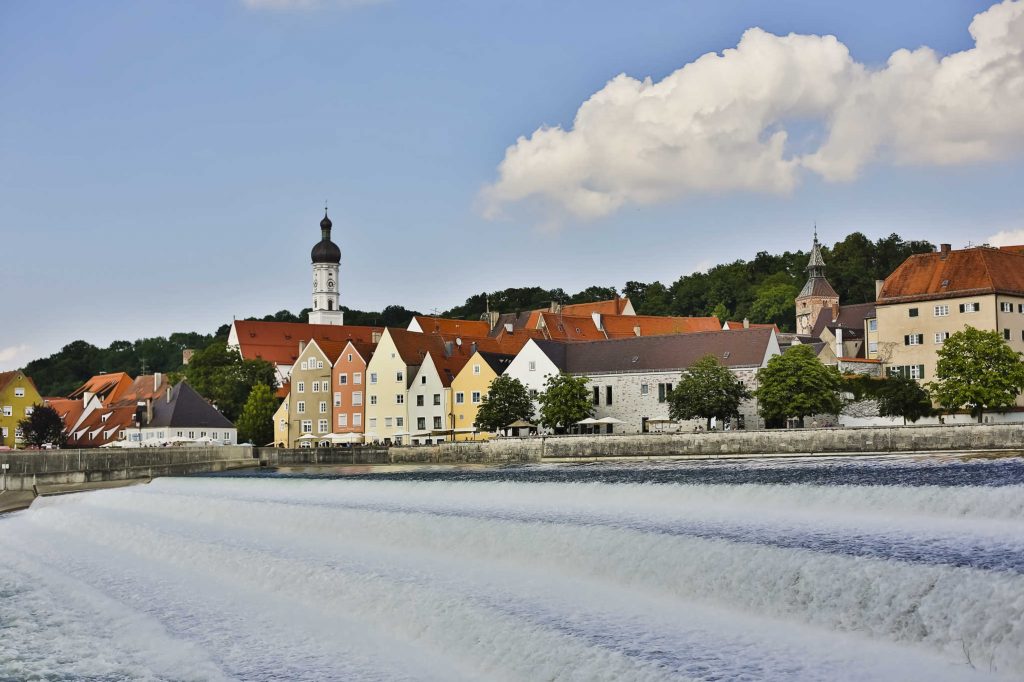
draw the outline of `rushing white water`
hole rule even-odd
[[[938,680],[1019,679],[1024,673],[1024,487],[942,487],[786,485],[663,485],[523,482],[236,479],[160,479],[145,486],[38,500],[32,508],[0,520],[0,679],[347,680],[432,679],[507,680]]]

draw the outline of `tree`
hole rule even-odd
[[[234,421],[240,416],[243,406],[251,390],[257,384],[262,383],[273,389],[276,385],[274,365],[262,360],[243,360],[236,350],[227,348],[225,342],[215,342],[203,350],[196,352],[185,369],[186,379],[195,390],[214,403],[227,418]]]
[[[795,309],[794,300],[799,294],[800,289],[790,284],[778,283],[760,287],[750,310],[750,317],[754,322],[775,324],[782,331],[792,331],[795,327]]]
[[[932,413],[932,406],[927,391],[916,381],[907,377],[895,376],[883,381],[878,391],[877,401],[879,414],[885,416],[902,417],[905,425],[908,419],[913,423]]]
[[[518,420],[532,421],[534,409],[527,389],[518,379],[507,376],[498,376],[491,382],[488,395],[484,397],[483,401],[478,410],[475,425],[484,430],[493,432]]]
[[[258,445],[264,445],[274,439],[274,429],[273,418],[279,404],[268,385],[264,383],[257,383],[251,390],[240,415],[237,421],[239,439]]]
[[[711,312],[712,316],[718,319],[719,323],[723,324],[729,320],[730,314],[724,303],[720,302],[719,301]]]
[[[683,374],[676,386],[669,395],[669,417],[675,420],[687,420],[697,418],[707,419],[707,427],[710,431],[712,418],[723,420],[737,414],[741,403],[751,397],[743,382],[711,355],[707,355],[696,362]]]
[[[64,446],[66,438],[63,432],[65,426],[59,414],[51,406],[35,405],[30,415],[19,421],[18,426],[22,430],[25,443],[31,447],[41,447],[47,444],[59,448]]]
[[[820,362],[811,347],[806,345],[795,345],[781,355],[772,357],[766,366],[758,371],[757,376],[759,386],[756,392],[760,412],[766,421],[798,417],[802,427],[805,416],[815,414],[837,414],[842,406],[839,395],[842,380],[836,367],[827,367]]]
[[[999,411],[1014,405],[1018,395],[1024,390],[1024,363],[1021,359],[1021,354],[1012,350],[997,331],[984,331],[969,327],[951,335],[937,352],[936,380],[927,384],[934,400],[947,409],[969,408],[972,415],[981,423],[985,411]]]
[[[589,380],[585,377],[577,377],[562,373],[548,377],[545,383],[545,391],[539,395],[541,426],[557,430],[568,429],[579,421],[594,414],[590,391],[588,387]]]

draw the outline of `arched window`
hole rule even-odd
[[[328,310],[332,311],[334,310],[333,305],[333,300],[328,300]]]

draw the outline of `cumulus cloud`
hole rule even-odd
[[[704,55],[658,82],[619,74],[579,107],[571,128],[543,127],[509,147],[498,169],[498,180],[482,191],[485,214],[494,217],[507,205],[526,200],[536,200],[554,211],[585,219],[602,217],[627,204],[647,204],[685,195],[745,191],[785,194],[794,189],[807,171],[831,181],[852,181],[868,163],[950,165],[999,159],[1024,148],[1024,0],[1007,0],[975,16],[969,28],[975,47],[942,58],[928,47],[893,52],[884,67],[873,69],[855,61],[844,44],[832,36],[795,35],[777,36],[755,27],[746,31],[735,48]]]
[[[1016,230],[1003,230],[987,238],[985,242],[993,246],[1024,245],[1024,229],[1018,229]]]
[[[27,345],[18,345],[0,348],[0,367],[9,366],[14,366],[16,359],[26,357],[31,348]]]

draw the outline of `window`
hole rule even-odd
[[[308,369],[308,365],[307,361],[302,361],[300,364],[300,366],[302,370],[306,370]]]
[[[404,404],[404,401],[405,395],[400,393],[401,394],[396,394],[395,399],[395,403],[398,404]]]
[[[318,360],[316,366],[317,369],[323,369],[324,367],[324,363],[322,360]]]
[[[356,372],[354,373],[353,374],[353,384],[361,384],[362,382],[362,373],[360,372]]]
[[[919,312],[919,308],[909,308],[908,311],[908,316],[911,317],[918,317]]]
[[[934,335],[934,344],[942,344],[945,340],[949,338],[950,334],[949,332],[936,332]]]
[[[886,371],[888,376],[902,376],[914,379],[925,379],[924,365],[904,365],[902,366],[894,366],[888,367]]]
[[[353,392],[352,397],[352,406],[362,406],[362,391]]]
[[[402,371],[397,371],[396,374],[396,382],[399,382],[404,381],[404,372]]]
[[[347,373],[339,373],[338,377],[338,381],[339,385],[346,385],[348,381],[348,378]]]
[[[318,422],[318,433],[323,434],[329,432],[330,429],[329,425],[329,421],[326,419],[319,419]]]
[[[427,383],[427,379],[426,375],[422,375],[421,378],[421,385],[425,385]]]
[[[659,383],[658,395],[658,399],[659,403],[663,403],[667,401],[669,395],[673,389],[673,383]]]
[[[377,373],[370,373],[369,378],[369,383],[372,385],[377,384]]]
[[[870,342],[869,345],[869,353],[875,354],[878,350],[878,343],[876,342]]]
[[[7,417],[9,417],[13,416],[13,407],[8,405],[3,407],[3,415]]]
[[[340,413],[338,416],[338,427],[347,427],[348,423],[348,417],[347,413]]]
[[[424,406],[424,396],[422,395],[417,395],[416,398],[416,403],[417,407],[421,407]]]
[[[417,430],[422,431],[426,429],[426,417],[417,417]]]
[[[279,419],[279,428],[284,431],[287,427],[287,422],[285,419],[281,419],[280,421]]]
[[[369,397],[370,401],[370,405],[377,405],[377,396],[375,395],[370,395]]]
[[[649,384],[643,383],[640,387],[640,392],[641,396],[647,396],[649,393]]]
[[[613,402],[613,386],[606,386],[605,389],[606,401],[606,405],[611,405]]]
[[[600,405],[600,388],[596,386],[592,388],[592,405]]]
[[[535,389],[531,389],[530,388],[529,393],[531,399],[536,399],[539,395],[537,390]]]
[[[464,392],[456,392],[455,395],[455,400],[456,404],[464,404]]]
[[[477,391],[473,391],[471,397],[472,403],[477,404],[481,403],[481,393]]]
[[[16,387],[14,393],[15,397],[24,397],[25,395],[25,389],[20,387]]]
[[[1005,340],[1010,340],[1011,337],[1009,329],[1003,329],[1003,335]]]
[[[311,392],[316,393],[320,392],[320,382],[315,380],[312,384]]]
[[[312,433],[312,420],[302,420],[301,425],[301,432],[304,434],[308,433]]]
[[[971,303],[961,304],[959,306],[959,313],[972,313],[980,311],[980,303],[976,302]]]
[[[948,316],[949,312],[949,305],[935,305],[934,308],[934,316],[941,317]]]
[[[440,406],[441,404],[441,394],[433,394],[433,405],[436,406]]]
[[[1018,304],[1018,312],[1024,314],[1024,303],[1020,304]]]
[[[298,393],[304,393],[304,386],[305,388],[304,382],[301,381],[296,383],[296,389]]]
[[[395,422],[396,420],[396,426],[399,427],[403,427],[404,425],[404,417],[396,417]]]
[[[328,405],[326,401],[320,401],[319,404],[319,412],[320,414],[324,414],[328,412]]]
[[[391,417],[385,417],[385,428],[391,428],[393,424],[393,418]]]
[[[341,393],[339,392],[335,392],[333,397],[334,399],[334,407],[340,407],[341,405]]]
[[[1001,302],[1000,305],[1000,311],[1002,312],[1013,313],[1013,304],[1008,302]]]
[[[376,428],[377,424],[377,418],[369,418],[368,423],[369,427],[372,428]]]
[[[24,408],[24,412],[25,416],[30,416],[32,415],[34,411],[34,407],[32,406],[27,406]]]
[[[436,430],[444,428],[442,422],[442,417],[436,415],[433,419],[433,428]]]
[[[357,427],[362,425],[362,414],[357,412],[358,413],[353,413],[352,418],[352,425]]]
[[[868,327],[869,331],[873,331],[871,332],[877,331],[877,319],[872,318],[874,319],[869,319],[868,323]]]
[[[905,341],[905,345],[919,345],[923,344],[923,334],[912,334],[908,335],[905,335],[904,339]]]
[[[530,372],[536,371],[536,362],[534,361],[529,361],[528,366],[528,371],[532,371]]]
[[[298,401],[297,404],[297,413],[302,414],[304,414],[305,410],[305,402],[303,401]]]
[[[476,375],[480,375],[481,371],[481,367],[478,363],[473,366],[473,374]]]

